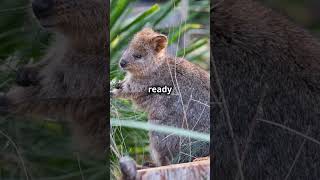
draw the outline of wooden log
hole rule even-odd
[[[210,160],[208,159],[209,160],[204,160],[187,163],[170,165],[168,166],[164,166],[139,170],[137,172],[136,180],[199,180],[210,179]]]

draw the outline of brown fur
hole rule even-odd
[[[211,106],[213,122],[212,134],[212,145],[215,156],[213,164],[213,179],[239,179],[242,169],[243,179],[308,179],[320,179],[320,144],[282,127],[277,124],[293,129],[320,142],[320,43],[307,32],[282,16],[252,0],[216,0],[213,4],[211,15],[212,66],[211,70],[214,75],[212,79],[213,90],[212,97],[216,96],[215,102],[221,102],[226,106],[221,106],[217,103]]]
[[[106,149],[108,144],[107,127],[107,107],[105,86],[108,79],[107,64],[107,23],[108,15],[106,3],[102,0],[52,0],[52,7],[45,12],[50,16],[45,16],[35,13],[39,22],[42,26],[56,34],[56,41],[51,47],[46,55],[39,63],[29,67],[25,67],[18,77],[25,78],[17,82],[29,82],[38,81],[35,83],[19,85],[12,88],[5,96],[8,103],[6,105],[9,112],[24,115],[53,117],[59,120],[64,120],[69,121],[75,139],[82,149],[101,156]],[[36,76],[35,80],[28,80],[30,71],[33,73],[32,77]],[[33,5],[42,1],[35,0]]]
[[[170,56],[165,53],[167,42],[166,36],[157,33],[150,29],[146,28],[135,35],[128,48],[123,54],[119,64],[125,63],[126,67],[122,67],[127,73],[126,77],[118,89],[113,90],[114,97],[130,99],[139,107],[148,113],[148,121],[154,124],[171,126],[181,128],[190,129],[205,133],[209,133],[209,126],[210,122],[209,117],[209,74],[205,71],[184,59]],[[150,139],[150,146],[154,162],[158,165],[164,165],[172,163],[189,162],[195,157],[208,156],[209,150],[209,143],[197,141],[192,139],[151,131],[149,135]],[[148,94],[148,87],[155,86],[166,86],[175,87],[171,95]],[[192,143],[191,147],[188,143]]]

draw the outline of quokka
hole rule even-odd
[[[205,133],[209,133],[210,122],[209,115],[209,102],[210,98],[209,87],[210,80],[209,73],[184,59],[170,56],[166,53],[167,41],[167,37],[154,31],[149,28],[145,28],[135,35],[129,46],[124,52],[119,63],[121,68],[127,73],[125,79],[112,90],[112,95],[117,98],[123,98],[132,100],[137,106],[148,113],[148,121],[153,124],[169,126],[197,131]],[[191,161],[196,157],[203,157],[209,155],[209,142],[204,142],[189,138],[152,131],[149,132],[151,152],[154,163],[158,166]],[[158,94],[157,91],[152,92],[150,89],[159,89],[159,87],[165,88],[173,88],[169,96],[167,93]]]

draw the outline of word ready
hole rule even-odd
[[[169,86],[157,86],[153,87],[149,87],[148,89],[148,93],[159,94],[165,94],[170,95],[172,91],[173,88]]]

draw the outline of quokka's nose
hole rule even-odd
[[[123,69],[127,64],[125,61],[121,60],[120,65]]]
[[[53,0],[34,0],[32,3],[32,8],[34,13],[37,18],[46,17],[50,15],[50,12],[53,8]]]

